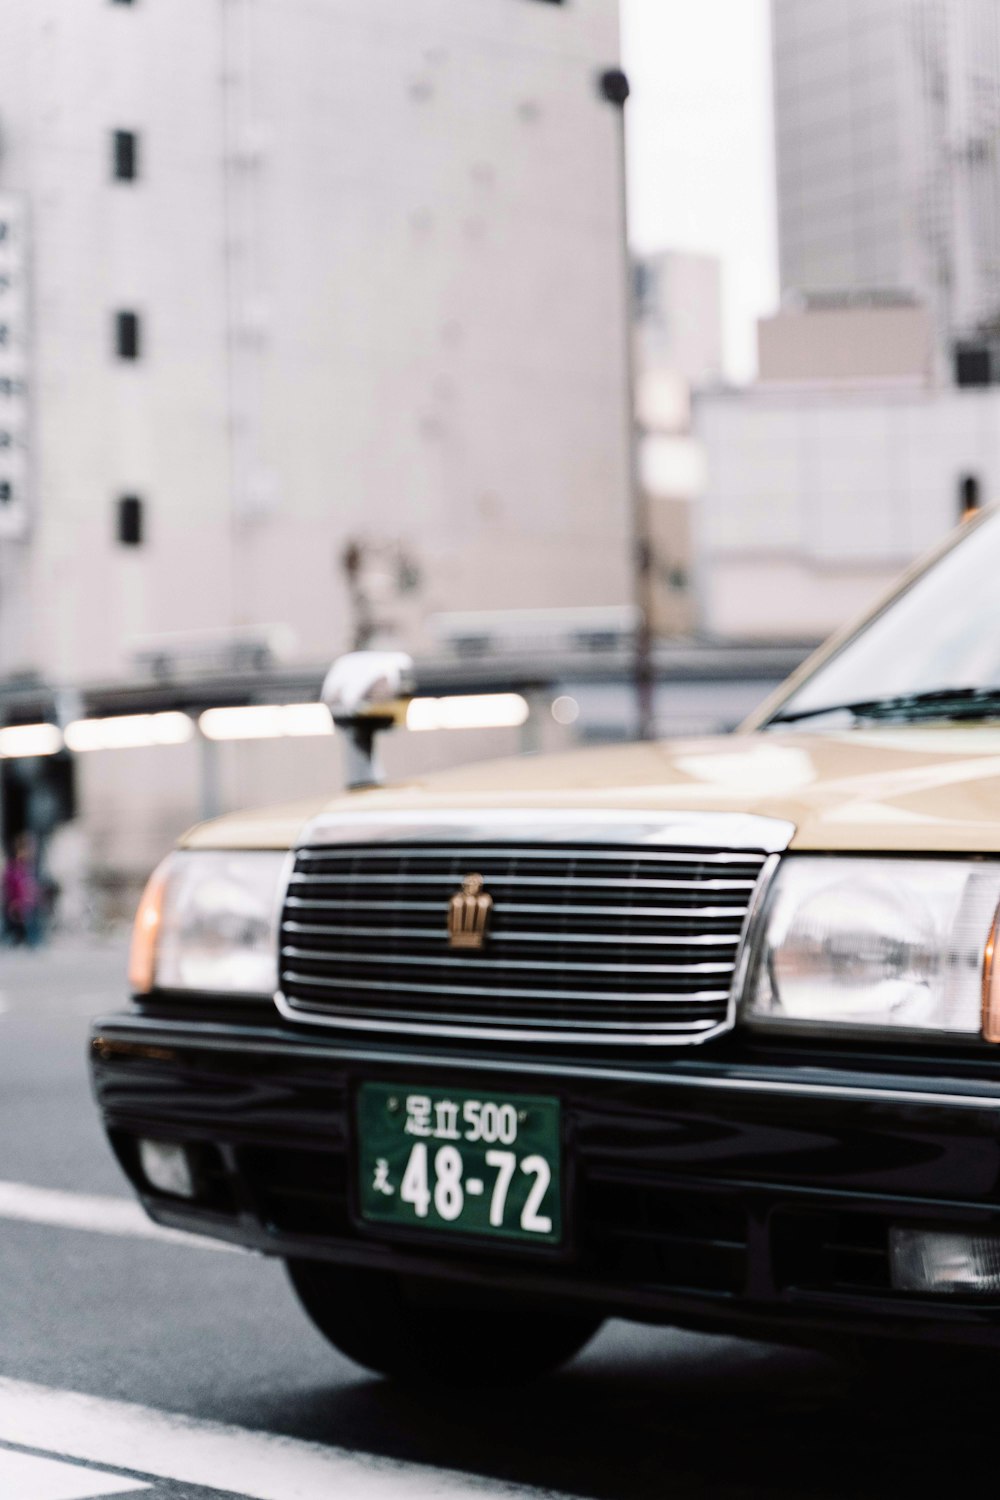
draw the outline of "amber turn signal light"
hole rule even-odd
[[[1000,907],[998,907],[992,923],[984,954],[982,981],[982,1035],[987,1042],[1000,1044]]]
[[[148,994],[154,987],[157,944],[161,925],[166,879],[166,860],[153,873],[146,885],[134,920],[129,957],[128,976],[131,989],[134,994]]]

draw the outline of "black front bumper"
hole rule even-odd
[[[966,1076],[944,1081],[913,1073],[723,1060],[699,1050],[640,1068],[468,1057],[365,1047],[272,1026],[177,1022],[129,1015],[96,1023],[91,1046],[96,1093],[113,1148],[153,1219],[287,1258],[317,1258],[508,1289],[639,1319],[807,1342],[829,1335],[908,1337],[1000,1345],[1000,1299],[920,1296],[892,1289],[887,1234],[894,1224],[1000,1234],[1000,1082]],[[364,1079],[561,1097],[569,1190],[569,1243],[560,1251],[384,1231],[361,1225],[352,1208],[352,1104],[355,1085]],[[142,1137],[188,1143],[197,1167],[198,1197],[188,1202],[152,1191],[139,1170],[136,1142]]]

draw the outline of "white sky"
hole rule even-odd
[[[774,309],[777,301],[777,260],[774,200],[768,0],[621,0],[623,63],[633,89],[628,107],[631,240],[636,250],[681,249],[711,252],[722,259],[726,367],[731,379],[747,380],[755,371],[755,318]]]

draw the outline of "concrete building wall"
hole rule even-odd
[[[524,0],[325,0],[171,0],[168,4],[0,0],[0,190],[26,196],[31,219],[33,349],[30,531],[23,541],[0,541],[0,675],[24,669],[66,682],[130,674],[134,642],[161,633],[283,622],[293,626],[301,659],[330,657],[347,644],[351,625],[341,557],[348,542],[400,545],[411,562],[408,631],[441,607],[616,603],[628,597],[622,281],[615,112],[596,96],[595,73],[618,58],[616,0],[579,0],[566,7]],[[114,503],[123,494],[143,499],[148,540],[125,548],[114,539]],[[137,131],[140,175],[132,183],[111,180],[111,131]],[[114,357],[115,311],[140,314],[140,358]]]
[[[969,474],[977,478],[983,503],[1000,497],[1000,391],[981,391],[772,392],[759,388],[749,392],[703,396],[696,404],[696,426],[708,453],[708,485],[699,514],[703,624],[712,633],[731,638],[820,638],[874,600],[900,570],[940,540],[961,516],[960,483]]]
[[[834,384],[848,382],[855,386],[870,383],[927,386],[932,382],[935,363],[934,328],[927,307],[916,305],[891,306],[860,306],[831,309],[815,308],[787,308],[758,323],[759,381],[764,384]]]

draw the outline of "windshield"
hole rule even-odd
[[[777,710],[772,722],[857,703],[955,689],[1000,689],[1000,512],[977,526],[869,625],[823,665]]]

